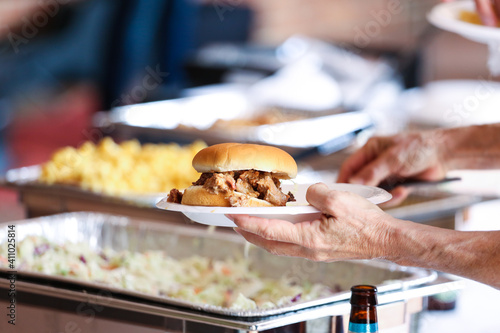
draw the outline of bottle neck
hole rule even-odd
[[[350,318],[350,322],[363,324],[370,323],[374,323],[378,322],[376,307],[374,306],[358,306],[354,305],[351,307]]]
[[[378,327],[378,323],[364,324],[362,324],[352,323],[350,321],[348,329],[348,333],[377,333],[379,332]]]
[[[351,309],[348,332],[355,333],[373,333],[378,332],[378,322],[376,306],[378,304],[377,299],[377,291],[376,287],[368,285],[358,285],[351,288],[352,293],[350,301],[351,305]]]
[[[348,332],[351,333],[373,333],[378,332],[378,321],[376,307],[374,306],[352,306],[350,316]]]

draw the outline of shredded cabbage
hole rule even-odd
[[[256,271],[251,269],[249,260],[245,258],[228,258],[221,260],[196,255],[176,260],[163,251],[146,251],[142,253],[127,251],[115,251],[111,249],[93,250],[83,243],[71,243],[57,244],[37,236],[30,236],[18,243],[17,250],[16,266],[19,271],[28,271],[100,283],[114,287],[159,296],[164,296],[200,304],[206,304],[239,310],[267,309],[328,295],[333,292],[327,286],[320,284],[303,283],[300,285],[285,278],[275,279],[264,277]],[[0,256],[0,267],[8,267],[7,258]],[[1,253],[7,253],[7,243],[0,244]]]

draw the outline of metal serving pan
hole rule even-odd
[[[3,178],[0,176],[0,186],[18,189],[22,187],[31,187],[43,189],[53,189],[54,193],[76,193],[83,194],[90,197],[93,196],[105,201],[122,201],[132,203],[136,205],[148,207],[154,206],[156,202],[167,195],[167,193],[137,194],[108,195],[106,194],[94,192],[82,188],[78,186],[61,184],[52,184],[50,185],[39,182],[38,180],[41,173],[41,165],[34,165],[8,170]]]
[[[250,310],[237,310],[141,293],[91,282],[18,270],[18,280],[84,293],[104,289],[113,294],[113,300],[132,300],[138,304],[152,302],[161,306],[172,306],[188,310],[231,317],[244,317],[248,318],[272,316],[347,300],[350,295],[349,289],[353,284],[366,283],[377,285],[380,293],[417,288],[436,279],[437,273],[428,270],[402,267],[391,263],[379,261],[350,261],[331,263],[317,263],[298,258],[292,258],[275,256],[253,246],[247,254],[253,268],[264,277],[277,278],[286,274],[290,274],[301,281],[319,282],[339,291],[328,296],[302,302],[293,303],[277,308]],[[140,251],[149,250],[163,250],[175,258],[195,255],[208,256],[215,259],[220,259],[239,253],[243,255],[245,243],[241,237],[235,234],[210,232],[206,230],[176,226],[167,226],[156,223],[135,221],[125,217],[95,213],[78,212],[62,214],[1,224],[0,242],[6,242],[8,225],[15,225],[17,243],[30,235],[44,236],[49,240],[57,243],[70,242],[87,242],[92,249],[98,250],[104,247],[108,247],[118,250]],[[0,276],[6,279],[8,275],[8,270],[0,268]]]
[[[160,141],[190,142],[201,139],[209,145],[226,142],[249,142],[277,146],[287,151],[297,159],[307,156],[313,153],[324,155],[333,153],[349,146],[360,132],[373,126],[373,121],[368,111],[353,111],[318,115],[295,111],[305,118],[267,124],[242,126],[229,124],[213,127],[217,120],[242,120],[248,118],[248,114],[256,111],[238,110],[238,103],[232,103],[225,94],[210,94],[117,107],[108,112],[101,112],[94,117],[94,125],[105,133],[114,136],[143,138],[147,140]]]
[[[4,177],[0,177],[0,187],[11,189],[18,192],[20,200],[25,208],[28,218],[57,214],[66,212],[87,211],[124,215],[137,218],[183,224],[190,223],[182,214],[156,209],[154,204],[167,195],[161,193],[145,195],[112,196],[85,190],[77,186],[58,184],[49,185],[38,182],[41,167],[36,165],[8,170]],[[198,226],[192,222],[191,226]]]

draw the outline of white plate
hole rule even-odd
[[[422,87],[409,89],[402,93],[398,102],[400,108],[408,115],[411,122],[430,126],[449,127],[457,127],[473,125],[496,123],[500,121],[500,114],[499,110],[500,100],[500,82],[480,80],[442,80],[431,82]]]
[[[319,216],[321,214],[319,210],[307,203],[306,196],[307,189],[312,184],[292,184],[294,185],[282,184],[283,193],[290,191],[295,195],[296,202],[292,202],[282,207],[224,207],[202,206],[191,206],[167,202],[167,198],[164,198],[155,205],[159,208],[171,211],[181,212],[190,219],[196,222],[203,224],[226,227],[236,227],[236,225],[223,214],[246,214],[268,218],[284,219],[294,223],[316,218],[312,214]],[[374,204],[378,204],[390,200],[392,195],[386,191],[380,188],[353,184],[342,184],[332,183],[327,185],[332,190],[352,192],[357,194],[365,198]]]
[[[489,44],[493,42],[500,42],[500,28],[483,26],[466,22],[459,19],[462,10],[473,11],[477,10],[473,1],[467,0],[469,1],[457,1],[442,3],[435,6],[427,16],[428,20],[434,25],[444,30],[456,33],[471,40],[481,43]]]

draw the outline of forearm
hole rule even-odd
[[[500,124],[493,124],[489,125],[485,125],[448,129],[440,130],[436,131],[434,137],[435,143],[438,147],[441,161],[447,170],[468,169],[489,169],[500,168]]]
[[[400,220],[392,219],[393,231],[390,236],[390,251],[387,255],[387,259],[402,265],[428,268],[465,277],[490,285],[496,288],[500,288],[500,231],[476,232],[464,232],[433,227]]]

